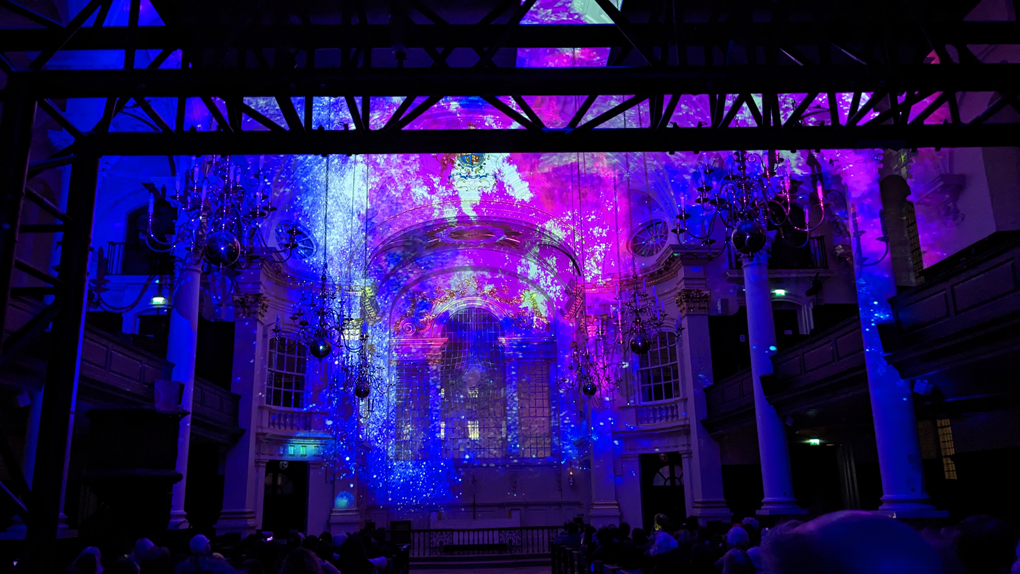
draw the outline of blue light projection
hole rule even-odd
[[[482,154],[466,150],[461,153],[378,156],[294,156],[265,158],[280,208],[268,229],[280,221],[297,221],[328,255],[327,268],[347,294],[353,312],[368,321],[370,348],[387,377],[364,403],[352,397],[332,357],[317,367],[318,393],[308,409],[327,412],[313,435],[330,434],[322,452],[343,489],[334,504],[402,507],[453,502],[462,494],[463,469],[497,462],[450,461],[442,451],[442,388],[438,375],[427,369],[424,454],[418,460],[394,460],[396,389],[392,364],[405,358],[430,363],[431,345],[442,348],[441,318],[457,304],[467,303],[497,310],[505,333],[551,341],[553,375],[565,373],[575,327],[562,311],[570,282],[580,279],[607,291],[636,267],[628,247],[632,229],[648,222],[652,208],[632,208],[631,197],[646,196],[659,207],[654,216],[670,220],[685,206],[698,218],[688,186],[694,168],[714,154]],[[552,460],[572,469],[585,468],[585,439],[603,454],[618,446],[607,440],[614,418],[610,412],[593,423],[571,398],[557,392],[552,401]],[[469,126],[478,129],[515,128],[513,121],[479,98],[445,98],[405,128],[410,130]],[[605,66],[608,50],[596,48],[518,50],[518,67]],[[889,319],[885,278],[868,272],[858,279],[862,299],[880,303],[868,306],[866,332],[869,350],[879,349],[874,325]],[[523,23],[593,23],[593,16],[580,10],[589,3],[566,0],[542,0],[531,11]],[[513,463],[522,446],[517,365],[507,368],[507,455],[499,464]],[[524,97],[548,127],[565,127],[583,101],[583,96]],[[313,98],[313,126],[356,129],[344,98]],[[686,127],[711,123],[708,96],[683,96],[670,121]],[[288,261],[286,271],[294,280],[289,290],[294,299],[314,286],[321,260],[319,256]],[[861,181],[875,179],[874,156],[828,151],[843,174],[858,173]],[[121,67],[123,53],[86,57],[67,53],[51,64],[74,68]],[[184,107],[184,129],[219,129],[204,103],[191,97]],[[68,101],[68,117],[79,125],[92,125],[103,115],[103,101]],[[856,212],[862,227],[860,254],[874,253],[876,233],[867,227],[877,220],[873,207],[859,202]],[[599,127],[649,126],[651,110],[647,100]],[[381,129],[401,102],[401,98],[372,98],[369,126]],[[246,98],[244,102],[282,126],[287,123],[273,98]],[[139,115],[124,114],[115,118],[110,131],[153,130]],[[817,123],[829,117],[828,102],[822,94],[808,108],[804,122]],[[148,100],[171,125],[176,123],[177,101],[168,97]],[[810,171],[806,152],[788,156],[793,175],[806,178]],[[599,97],[586,116],[592,118],[630,95]],[[780,105],[784,121],[801,102],[803,95],[781,95]],[[735,126],[755,126],[753,115],[746,105],[734,117]],[[148,3],[143,2],[143,23],[161,24]],[[837,102],[844,118],[853,94],[840,94]],[[139,67],[156,57],[156,51],[138,51]],[[242,128],[252,131],[267,129],[246,116]],[[126,23],[126,14],[114,10],[107,22]],[[299,115],[304,115],[304,98],[292,98]],[[161,67],[178,67],[180,60],[175,53]],[[498,96],[506,105],[521,111],[511,97]],[[852,193],[857,175],[843,178]],[[761,95],[751,94],[761,110]]]

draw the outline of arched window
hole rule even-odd
[[[679,396],[679,372],[677,360],[676,335],[668,331],[663,331],[652,337],[650,350],[641,359],[639,370],[641,401],[645,403],[672,399]]]
[[[266,391],[266,405],[293,408],[304,408],[304,401],[305,381],[307,370],[307,347],[296,340],[285,336],[270,337],[269,346]]]
[[[495,316],[482,308],[466,308],[452,315],[445,325],[445,333],[448,339],[443,354],[441,369],[441,390],[442,408],[441,437],[445,455],[452,459],[495,459],[507,456],[507,428],[504,353],[498,338],[500,334],[499,323]]]

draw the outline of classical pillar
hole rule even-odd
[[[798,507],[794,498],[786,430],[775,409],[766,399],[760,377],[772,374],[773,368],[770,358],[776,351],[776,340],[767,269],[768,252],[763,250],[755,254],[741,256],[745,287],[745,300],[747,315],[754,403],[764,495],[762,508],[757,513],[761,515],[779,515],[802,514],[803,510]]]
[[[591,427],[591,504],[589,516],[591,525],[596,528],[618,524],[621,515],[616,493],[616,478],[614,470],[612,424],[612,411],[607,407],[589,408]]]
[[[879,177],[881,151],[873,150],[841,150],[836,152],[829,152],[848,191],[855,277],[868,381],[883,493],[879,509],[898,517],[925,517],[946,515],[931,504],[923,482],[922,464],[910,382],[902,380],[895,368],[886,361],[877,325],[892,321],[892,311],[888,300],[897,293],[892,258],[888,256],[881,218],[882,205]]]
[[[191,424],[192,418],[191,414],[195,380],[195,367],[198,331],[200,290],[202,273],[201,262],[196,263],[187,262],[180,273],[177,284],[170,319],[167,356],[167,360],[173,363],[172,380],[183,382],[183,394],[180,408],[186,413],[180,422],[177,449],[177,459],[175,469],[184,477],[173,488],[170,522],[168,528],[188,528],[185,507],[185,499]]]
[[[263,528],[264,506],[264,499],[266,476],[266,471],[267,461],[263,459],[256,459],[253,464],[254,466],[254,482],[258,485],[255,490],[255,522],[256,528],[260,530]]]
[[[238,424],[245,432],[227,454],[225,466],[223,508],[216,526],[217,533],[238,532],[244,537],[255,532],[258,526],[256,511],[257,491],[264,487],[255,469],[256,439],[258,428],[258,408],[263,402],[263,391],[266,372],[266,326],[263,321],[268,305],[268,298],[260,292],[236,293],[233,298],[233,308],[235,323],[235,336],[231,383],[231,391],[240,395],[238,410]],[[260,269],[246,271],[238,288],[252,288],[257,291],[259,285]]]
[[[690,431],[690,450],[681,453],[685,483],[685,501],[687,517],[696,517],[701,526],[713,521],[728,521],[732,516],[724,497],[719,446],[701,423],[707,416],[705,388],[713,382],[708,316],[711,295],[707,289],[706,260],[686,260],[680,271],[679,289],[676,298],[678,313],[683,330],[677,340],[680,374]]]

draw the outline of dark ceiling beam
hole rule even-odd
[[[868,67],[835,65],[815,68],[792,66],[703,67],[697,69],[659,68],[525,68],[509,69],[423,68],[283,70],[258,75],[245,70],[67,70],[11,73],[36,94],[50,99],[104,97],[114,93],[143,95],[149,97],[199,97],[214,94],[221,97],[275,97],[279,94],[325,96],[461,96],[498,95],[677,94],[874,92],[881,91],[904,92],[968,91],[1009,92],[1020,89],[1020,64],[988,64],[977,66],[942,66],[928,65]]]
[[[255,132],[113,133],[88,134],[80,144],[96,155],[202,155],[213,154],[236,155],[281,154],[384,154],[461,152],[466,149],[481,153],[542,153],[652,151],[723,151],[737,149],[831,149],[864,148],[905,149],[923,147],[989,147],[1017,145],[1017,126],[1012,124],[948,125],[918,125],[897,124],[847,127],[826,126],[748,129],[744,128],[711,129],[670,127],[655,131],[638,128],[623,129],[563,130],[490,130],[478,129],[434,130]]]
[[[732,40],[744,45],[790,45],[801,46],[834,45],[850,59],[869,61],[874,56],[860,52],[860,46],[897,45],[919,47],[918,42],[931,34],[947,45],[988,44],[1016,44],[1020,35],[1020,25],[1016,22],[953,22],[926,24],[923,33],[915,22],[883,22],[902,33],[895,37],[876,40],[873,32],[876,24],[868,22],[825,22],[787,23],[782,30],[769,23],[746,23],[737,31],[725,23],[712,23],[644,24],[632,23],[627,27],[634,39],[652,45],[661,45],[679,33],[687,46],[724,44]],[[130,27],[79,28],[69,39],[65,30],[40,28],[4,29],[0,37],[0,52],[34,52],[49,49],[62,40],[62,50],[106,50],[127,48],[133,40],[135,49],[162,49],[173,46],[200,50],[216,50],[223,40],[198,29],[163,26],[145,28],[145,34],[133,39]],[[266,25],[241,27],[231,39],[231,46],[241,49],[270,49],[287,46],[311,49],[336,49],[351,45],[367,48],[392,49],[394,42],[390,25],[365,24],[346,30],[336,25]],[[632,47],[629,38],[615,24],[579,25],[548,24],[517,26],[502,44],[502,48],[571,47]],[[403,38],[404,48],[440,47],[449,46],[471,48],[488,46],[506,30],[505,24],[414,24],[414,33]]]

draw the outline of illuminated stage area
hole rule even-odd
[[[243,3],[100,0],[89,2],[0,3],[1,183],[7,191],[2,248],[5,339],[0,364],[1,557],[47,568],[64,568],[86,547],[100,548],[106,568],[123,555],[144,566],[142,536],[170,549],[171,562],[256,559],[276,570],[288,557],[345,572],[535,565],[558,574],[603,568],[682,573],[726,559],[728,573],[768,556],[783,573],[782,541],[826,548],[826,528],[849,528],[848,541],[884,533],[858,560],[884,562],[884,550],[918,565],[937,563],[936,553],[907,524],[1012,541],[1020,499],[1000,468],[1019,454],[1018,394],[1010,376],[1020,348],[1020,147],[1020,43],[1014,4],[1005,1],[935,2],[927,16],[894,21],[898,34],[872,35],[880,7],[736,4],[583,0],[305,4],[239,13]]]

